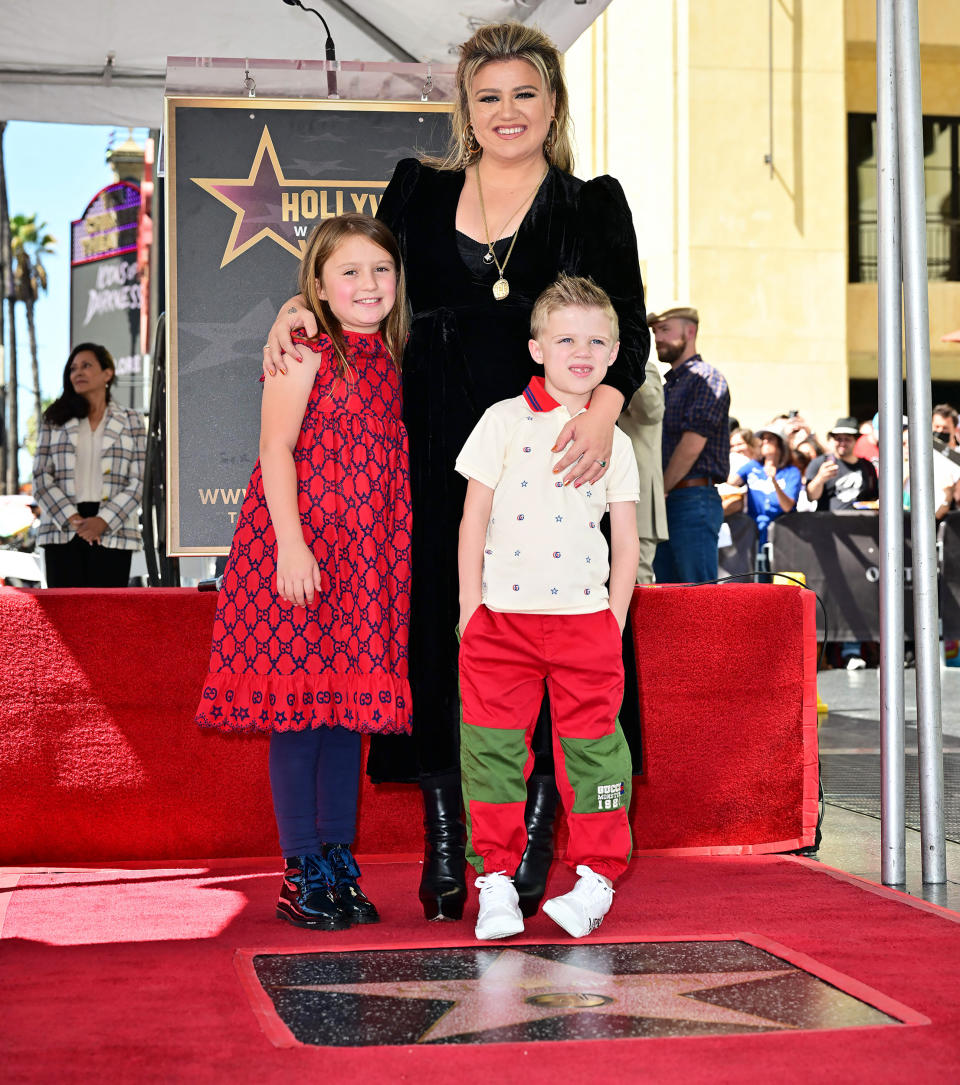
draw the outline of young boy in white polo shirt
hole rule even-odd
[[[533,763],[530,744],[546,682],[550,697],[557,782],[570,834],[564,859],[580,877],[572,891],[545,902],[544,911],[575,938],[597,928],[612,903],[612,881],[626,869],[632,847],[628,816],[632,760],[616,718],[623,696],[622,634],[633,589],[639,550],[635,514],[640,481],[630,439],[617,428],[607,472],[595,483],[566,486],[552,469],[562,455],[553,449],[562,427],[584,409],[618,353],[618,320],[607,294],[588,279],[563,276],[538,298],[531,315],[530,353],[544,368],[544,377],[533,377],[522,395],[489,408],[461,450],[455,468],[469,479],[459,543],[460,600],[461,764],[468,833],[467,857],[479,873],[480,898],[476,934],[479,939],[503,938],[523,931],[523,920],[512,878],[526,847],[526,780]],[[600,519],[610,507],[611,557],[600,529]]]

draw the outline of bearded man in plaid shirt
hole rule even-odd
[[[720,372],[702,359],[695,346],[700,320],[696,309],[678,303],[661,312],[648,314],[648,323],[654,333],[658,358],[672,367],[665,377],[665,407],[662,443],[663,473],[669,540],[659,543],[653,565],[657,583],[693,583],[714,580],[718,577],[718,538],[723,519],[722,504],[715,484],[724,482],[729,472],[729,418],[730,396],[726,381]]]

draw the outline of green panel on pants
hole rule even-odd
[[[526,801],[527,790],[522,771],[529,756],[524,730],[488,728],[468,724],[461,719],[460,731],[461,743],[461,772],[467,836],[466,859],[479,873],[483,873],[483,863],[472,846],[472,822],[470,804],[472,800],[490,803],[514,803]]]
[[[529,756],[524,730],[489,728],[472,725],[461,721],[461,770],[465,801],[476,800],[491,803],[512,803],[526,800],[526,786],[522,772]]]
[[[585,814],[630,807],[631,781],[632,765],[629,749],[617,720],[614,733],[598,739],[580,739],[565,737],[560,740],[564,756],[566,775],[574,791],[575,799],[572,813]]]

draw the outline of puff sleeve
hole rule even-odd
[[[625,407],[644,380],[650,342],[633,219],[623,189],[616,179],[605,175],[584,183],[580,192],[578,221],[582,232],[581,266],[578,273],[590,277],[607,292],[618,314],[621,345],[617,360],[602,381],[623,393]]]

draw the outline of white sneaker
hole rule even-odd
[[[524,922],[519,906],[519,897],[512,880],[503,871],[476,878],[475,885],[480,890],[479,901],[479,912],[475,930],[476,938],[483,940],[500,939],[520,933],[524,930]]]
[[[860,657],[849,657],[846,664],[846,671],[853,671],[865,669],[867,665],[864,659]]]
[[[567,894],[550,899],[543,904],[543,911],[573,937],[580,939],[598,928],[611,906],[614,891],[601,876],[585,865],[578,865],[575,872],[580,876],[574,888]]]

